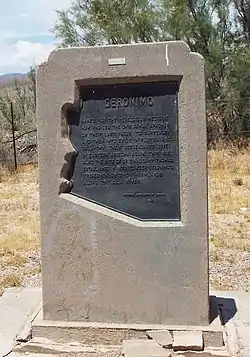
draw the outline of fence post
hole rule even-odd
[[[13,107],[13,103],[11,100],[11,116],[12,130],[12,134],[13,148],[14,160],[15,170],[17,170],[17,158],[16,151],[15,134],[14,117]]]

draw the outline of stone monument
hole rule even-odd
[[[43,287],[43,319],[48,320],[96,322],[101,323],[200,325],[209,325],[207,202],[206,144],[204,61],[200,54],[192,53],[184,42],[171,42],[63,49],[53,51],[47,62],[40,66],[37,76],[37,100],[42,253]]]

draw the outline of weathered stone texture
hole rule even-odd
[[[192,351],[202,351],[203,349],[203,340],[202,331],[174,331],[173,334],[173,349],[179,351],[191,350]]]
[[[206,161],[206,138],[204,60],[199,54],[191,53],[185,42],[172,42],[87,48],[60,49],[53,52],[48,61],[37,70],[37,102],[41,223],[42,248],[43,302],[44,319],[53,320],[132,323],[201,325],[209,323],[208,290],[207,194]],[[74,101],[74,89],[80,85],[100,85],[118,83],[159,81],[163,80],[179,81],[178,107],[179,133],[181,221],[168,221],[142,222],[66,193],[68,189],[60,184],[70,178],[65,176],[65,165],[69,164],[67,159],[75,150],[66,134],[65,123],[65,107]],[[126,58],[126,65],[109,66],[109,60],[113,58]]]
[[[153,330],[151,331],[147,331],[147,335],[154,340],[160,345],[165,348],[172,348],[173,340],[173,338],[171,334],[168,330]]]

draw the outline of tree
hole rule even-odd
[[[250,42],[250,4],[249,0],[233,0],[233,4],[235,8],[235,21],[238,27],[238,30],[239,36],[243,36],[247,42]]]
[[[157,40],[158,34],[158,30],[155,25],[156,21],[156,13],[153,6],[149,0],[76,0],[68,10],[64,11],[58,11],[58,21],[55,27],[55,34],[62,39],[62,46],[75,46],[88,45],[113,44],[137,42],[148,42]]]
[[[36,71],[34,67],[30,67],[30,71],[28,72],[29,84],[29,90],[31,94],[32,102],[32,104],[34,112],[35,112],[36,106]]]
[[[34,146],[36,141],[33,134],[36,133],[35,108],[36,104],[35,99],[35,69],[32,68],[28,74],[29,81],[22,83],[16,80],[14,82],[11,86],[0,90],[0,130],[1,134],[0,141],[0,162],[11,164],[11,160],[9,158],[10,148],[7,144],[12,145],[12,114],[11,105],[13,110],[14,127],[16,140],[23,139],[18,146],[19,150],[24,149],[29,146]]]
[[[250,96],[249,56],[250,22],[250,4],[248,0],[100,0],[75,0],[67,11],[58,11],[58,20],[55,26],[55,33],[62,41],[62,46],[73,46],[130,43],[160,41],[172,39],[183,40],[188,43],[192,51],[201,53],[205,57],[206,67],[207,104],[209,118],[208,129],[211,140],[219,135],[235,137],[247,133],[249,126],[249,101],[245,99]]]
[[[14,120],[15,126],[15,130],[23,132],[28,131],[34,128],[35,116],[35,98],[33,90],[34,83],[21,83],[15,79],[13,86],[2,89],[0,93],[0,126],[5,130],[9,130],[11,123],[11,101],[13,104]]]

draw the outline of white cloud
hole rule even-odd
[[[0,68],[6,68],[10,72],[12,68],[14,72],[26,72],[31,65],[39,64],[47,59],[50,52],[55,48],[55,44],[34,43],[27,41],[20,40],[11,46],[8,46],[5,50],[7,51],[3,52],[1,50],[1,45],[0,48],[2,53],[0,61]]]
[[[26,41],[19,40],[14,46],[13,44],[13,49],[15,53],[14,57],[17,63],[22,63],[23,65],[27,65],[33,63],[31,62],[38,64],[45,60],[48,56],[50,52],[54,49],[55,45],[39,43],[34,43]]]
[[[23,1],[17,0],[11,0],[5,1],[1,5],[0,40],[0,75],[5,73],[16,72],[26,72],[33,63],[38,64],[45,60],[49,53],[53,50],[56,42],[51,32],[57,17],[55,10],[69,7],[73,0],[27,0]]]

